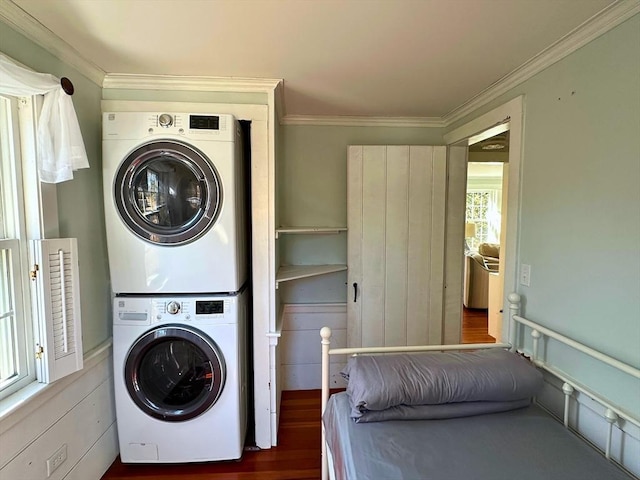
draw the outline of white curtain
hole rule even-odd
[[[44,94],[44,101],[38,124],[37,136],[38,142],[38,168],[40,180],[47,183],[57,183],[72,179],[74,170],[89,167],[87,156],[71,97],[65,93],[60,84],[60,80],[53,75],[34,72],[16,64],[6,56],[0,53],[0,93],[17,97]]]

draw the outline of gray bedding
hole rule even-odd
[[[323,419],[328,445],[334,460],[337,480],[467,480],[614,480],[631,478],[587,444],[566,429],[556,420],[536,406],[500,413],[439,420],[393,421],[356,424],[350,417],[351,409],[347,394],[344,392],[331,396]]]
[[[539,391],[543,382],[541,373],[528,361],[517,354],[502,350],[482,350],[474,352],[458,352],[388,355],[351,357],[343,373],[348,382],[347,392],[350,398],[352,407],[351,417],[358,418],[369,411],[384,411],[392,407],[469,403],[474,401],[477,406],[488,405],[492,402],[520,402],[515,408],[521,407],[523,400],[529,399]]]

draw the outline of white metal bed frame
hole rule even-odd
[[[405,346],[391,347],[330,348],[331,329],[325,326],[320,330],[322,350],[322,394],[321,413],[324,414],[330,393],[330,380],[329,359],[330,355],[352,355],[382,353],[403,353],[412,352],[476,350],[481,349],[502,348],[514,351],[523,351],[515,346],[519,324],[528,327],[532,338],[531,361],[538,367],[547,371],[564,382],[562,388],[565,397],[564,406],[564,427],[569,428],[570,400],[575,391],[584,393],[604,407],[604,417],[608,425],[606,441],[605,457],[610,460],[613,425],[622,419],[640,427],[640,420],[564,374],[538,357],[539,340],[543,335],[558,341],[623,372],[640,379],[640,369],[631,366],[520,316],[521,296],[515,292],[508,295],[509,307],[509,343]],[[322,430],[322,480],[328,480],[330,453],[327,449],[324,426]]]

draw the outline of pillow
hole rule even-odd
[[[542,374],[524,358],[517,354],[500,349],[461,353],[456,352],[363,356],[351,357],[342,374],[348,380],[347,393],[350,398],[353,417],[360,417],[364,411],[371,410],[377,411],[400,405],[430,405],[460,402],[489,401],[515,401],[533,397],[542,385]]]
[[[397,420],[431,420],[455,418],[486,414],[503,412],[523,408],[528,406],[532,403],[530,397],[520,400],[500,402],[499,401],[483,402],[464,402],[430,405],[418,405],[414,406],[404,405],[400,405],[381,410],[367,410],[359,413],[359,417],[354,418],[356,423],[364,423]]]

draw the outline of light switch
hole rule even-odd
[[[521,264],[520,277],[520,284],[524,286],[530,286],[531,276],[531,266],[527,264]]]

